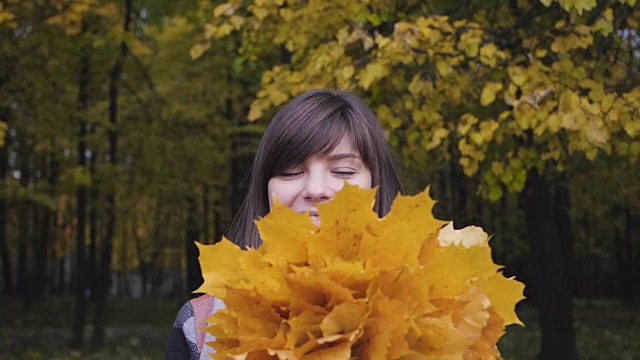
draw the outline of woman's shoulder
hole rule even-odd
[[[206,318],[218,310],[225,308],[224,303],[220,299],[207,294],[202,295],[187,301],[178,312],[175,325],[181,325],[190,318],[200,319],[204,316]]]
[[[209,324],[206,320],[213,314],[219,310],[225,308],[224,303],[218,298],[205,294],[186,302],[179,311],[174,324],[174,328],[181,330],[190,348],[192,355],[201,354],[207,342],[216,340],[204,330]],[[206,352],[212,352],[209,348]]]

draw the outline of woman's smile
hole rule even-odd
[[[316,210],[313,209],[308,211],[310,219],[316,226],[320,227],[320,218],[318,213],[317,210]]]

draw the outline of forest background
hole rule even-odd
[[[175,1],[163,0],[1,0],[0,5],[0,163],[0,359],[161,358],[176,311],[201,281],[194,242],[215,243],[226,231],[243,195],[246,177],[262,131],[278,107],[299,93],[316,88],[348,89],[360,95],[377,113],[398,156],[405,192],[413,195],[430,184],[438,218],[454,220],[457,228],[474,223],[490,233],[495,262],[505,265],[505,273],[526,283],[526,299],[517,308],[527,327],[510,327],[499,345],[505,358],[636,358],[640,352],[640,193],[640,9],[635,0],[445,1],[390,0],[316,1],[288,0]]]

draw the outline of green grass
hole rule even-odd
[[[616,300],[608,299],[593,300],[590,305],[582,300],[574,300],[574,324],[578,354],[580,359],[589,359],[598,360],[615,359],[625,360],[640,359],[640,307],[630,307],[622,305]],[[514,325],[509,326],[506,333],[501,339],[498,344],[504,359],[537,359],[541,338],[538,313],[537,309],[524,304],[518,306],[517,311],[519,316],[525,324],[525,327]]]
[[[73,306],[74,302],[72,298],[51,298],[46,301],[34,302],[29,312],[24,311],[23,303],[19,298],[0,298],[0,360],[19,359],[31,360],[48,359],[162,359],[169,333],[177,312],[182,305],[182,301],[175,301],[154,299],[148,300],[110,299],[108,315],[108,325],[106,331],[106,345],[99,349],[94,349],[89,346],[81,350],[70,349],[68,345],[71,338],[71,325],[73,317]],[[89,324],[85,332],[86,343],[90,343],[92,328]]]
[[[24,313],[21,299],[0,297],[0,360],[19,359],[31,360],[50,359],[162,359],[167,338],[176,314],[183,301],[155,300],[110,299],[109,324],[107,330],[107,345],[100,349],[87,348],[80,351],[69,349],[68,345],[71,334],[70,325],[73,318],[73,298],[52,298],[44,302],[34,302],[30,312]],[[574,311],[579,359],[640,359],[640,307],[626,307],[613,300],[597,300],[588,305],[583,301],[576,301]],[[498,342],[504,359],[536,359],[540,342],[538,311],[525,303],[518,306],[518,314],[527,327],[513,325],[508,327],[506,335]],[[90,339],[91,330],[88,326],[86,339]]]

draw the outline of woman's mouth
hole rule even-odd
[[[311,210],[309,213],[310,220],[318,227],[320,227],[320,220],[319,215],[317,211]]]

